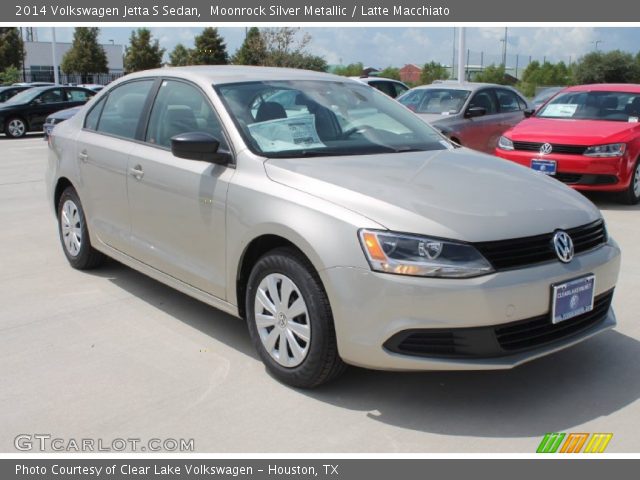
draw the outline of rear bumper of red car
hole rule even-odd
[[[566,184],[578,190],[591,191],[621,191],[629,187],[634,166],[625,156],[608,158],[594,158],[581,155],[559,154],[550,154],[542,156],[536,152],[517,150],[504,150],[497,147],[494,155],[530,168],[533,159],[555,160],[557,167],[556,178]]]

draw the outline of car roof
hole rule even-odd
[[[567,92],[577,92],[598,91],[621,92],[640,93],[640,84],[619,84],[611,83],[609,84],[603,83],[599,84],[592,84],[572,86],[566,89]]]
[[[448,81],[446,82],[433,83],[428,85],[423,85],[415,87],[414,89],[441,89],[464,90],[474,91],[481,88],[490,87],[495,87],[513,89],[512,87],[505,85],[493,84],[489,83],[471,82],[462,82]]]
[[[204,81],[212,84],[222,84],[265,80],[269,81],[280,80],[300,80],[351,81],[346,77],[320,72],[288,68],[222,65],[218,66],[204,65],[200,66],[172,67],[165,67],[133,73],[121,78],[130,79],[153,76],[172,76],[200,82]]]
[[[369,80],[375,80],[388,81],[396,83],[400,83],[402,84],[404,83],[398,80],[385,77],[372,76],[362,77],[355,76],[351,76],[350,79],[355,80],[362,82],[366,82]]]

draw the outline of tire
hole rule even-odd
[[[63,192],[60,198],[57,211],[59,236],[65,256],[72,267],[81,270],[93,269],[103,263],[105,256],[96,250],[91,246],[86,219],[77,193],[73,187],[67,187]]]
[[[278,248],[261,257],[254,266],[249,277],[245,301],[248,327],[252,341],[260,357],[270,373],[285,384],[300,388],[313,388],[337,378],[346,368],[338,353],[332,314],[327,296],[317,274],[306,258],[293,248]]]
[[[4,127],[4,131],[7,136],[11,138],[20,138],[25,136],[28,130],[28,127],[26,123],[22,118],[18,117],[10,117],[5,123]]]
[[[635,165],[633,170],[629,187],[621,193],[620,198],[621,203],[629,205],[637,205],[640,201],[640,159],[638,159]]]

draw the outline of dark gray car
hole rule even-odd
[[[522,120],[531,107],[525,98],[516,90],[507,86],[479,83],[444,82],[414,88],[397,99],[401,103],[413,111],[426,121],[457,143],[470,148],[492,154],[502,133]]]

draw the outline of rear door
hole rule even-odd
[[[130,240],[131,224],[126,186],[128,157],[136,144],[155,79],[142,79],[128,82],[117,86],[97,101],[85,118],[84,126],[77,139],[77,152],[79,169],[82,181],[80,194],[90,222],[90,230],[102,243],[126,253],[131,253]]]
[[[484,108],[486,112],[485,115],[472,118],[465,118],[461,121],[460,134],[460,139],[463,146],[489,153],[493,152],[501,129],[497,99],[494,91],[490,88],[484,88],[473,93],[473,94],[466,109],[478,107]]]
[[[205,132],[220,140],[221,148],[229,149],[227,138],[217,114],[204,93],[196,85],[177,79],[164,79],[159,88],[150,116],[143,143],[137,144],[129,159],[128,192],[131,213],[133,256],[156,269],[199,289],[224,299],[226,295],[225,258],[225,219],[227,190],[235,168],[206,162],[176,158],[171,151],[171,137],[186,132]]]

